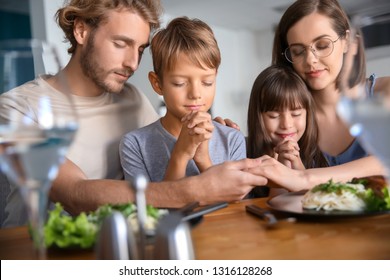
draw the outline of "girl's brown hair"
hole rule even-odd
[[[248,150],[247,148],[248,157],[255,158],[265,154],[273,156],[274,154],[272,141],[265,128],[264,122],[262,114],[269,111],[283,111],[288,109],[293,110],[303,108],[307,110],[306,121],[306,128],[304,133],[298,143],[300,150],[300,156],[306,168],[321,167],[328,166],[328,163],[317,145],[318,141],[318,128],[315,116],[315,104],[313,99],[304,82],[293,69],[289,67],[273,65],[267,68],[259,74],[254,83],[252,89],[249,102],[247,123],[248,129]]]
[[[160,0],[71,0],[68,4],[58,10],[55,16],[59,26],[61,27],[65,35],[65,40],[70,42],[71,45],[67,52],[71,54],[76,50],[77,42],[73,34],[74,22],[78,17],[91,26],[94,30],[97,29],[100,24],[105,21],[108,12],[112,10],[128,9],[138,14],[149,23],[151,31],[159,27],[160,25],[160,17],[162,10]]]

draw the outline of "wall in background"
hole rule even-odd
[[[27,39],[31,38],[30,18],[29,14],[22,14],[14,12],[0,10],[0,40],[11,39]]]
[[[70,44],[64,43],[64,35],[62,30],[58,26],[55,20],[55,14],[58,9],[63,6],[64,0],[29,0],[31,4],[30,5],[31,24],[32,28],[32,34],[33,38],[35,38],[46,41],[56,46],[58,50],[59,54],[60,61],[62,66],[66,65],[70,57],[67,52],[67,48],[68,48]]]
[[[14,11],[6,10],[2,10],[0,5],[0,41],[8,40],[12,40],[29,39],[32,37],[31,32],[30,21],[30,17],[28,13],[23,13]],[[17,78],[10,79],[4,72],[4,68],[2,67],[6,64],[3,54],[0,59],[0,94],[11,89],[12,88],[34,78],[34,68],[32,62],[27,59],[14,64],[12,64],[16,66],[14,69],[17,74],[18,72]]]

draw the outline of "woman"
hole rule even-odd
[[[331,178],[335,181],[347,181],[354,177],[367,176],[380,174],[385,175],[384,168],[377,159],[369,155],[350,134],[348,129],[337,114],[337,106],[340,94],[338,83],[339,76],[343,65],[343,57],[348,48],[347,40],[350,33],[348,17],[336,0],[298,0],[291,5],[282,16],[275,35],[272,63],[286,65],[294,69],[307,85],[314,99],[316,106],[316,117],[319,128],[319,136],[318,143],[321,150],[327,158],[330,167],[310,169],[301,171],[288,169],[267,156],[263,156],[261,166],[258,171],[270,179],[275,185],[284,187],[292,191],[310,188],[317,184],[325,182]],[[390,91],[390,78],[377,78],[373,77],[366,82],[371,82],[371,86],[381,87]],[[361,72],[353,78],[355,84],[365,78],[365,67],[364,54],[360,53],[356,56],[360,61]]]

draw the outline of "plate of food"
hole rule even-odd
[[[332,179],[325,183],[317,185],[308,191],[290,192],[271,198],[267,203],[271,209],[291,215],[306,217],[355,217],[369,215],[374,215],[390,213],[390,188],[382,176],[369,176],[371,177],[355,178],[346,183],[334,182]]]

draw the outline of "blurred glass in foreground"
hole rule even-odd
[[[35,40],[0,41],[1,84],[0,105],[0,167],[12,185],[17,186],[27,207],[31,235],[37,250],[37,257],[44,260],[46,251],[44,244],[43,229],[47,211],[48,194],[52,181],[56,178],[59,166],[64,161],[69,146],[77,130],[77,119],[73,106],[72,99],[65,81],[61,74],[59,62],[55,48],[47,43]],[[37,86],[33,83],[45,83],[45,78],[30,83],[23,90],[15,87],[25,82],[48,73],[53,74],[59,86],[64,92],[56,90],[48,84],[38,90],[32,90]]]
[[[338,113],[347,124],[351,134],[357,138],[368,152],[378,157],[386,167],[387,173],[387,179],[389,179],[390,169],[390,147],[389,143],[390,135],[390,92],[373,90],[375,82],[375,78],[366,79],[366,75],[364,59],[364,41],[361,30],[365,26],[374,24],[380,22],[390,22],[390,17],[383,17],[372,15],[357,15],[352,18],[351,23],[351,30],[347,34],[349,42],[348,49],[345,55],[343,67],[340,77],[340,84],[341,96],[338,108]]]

